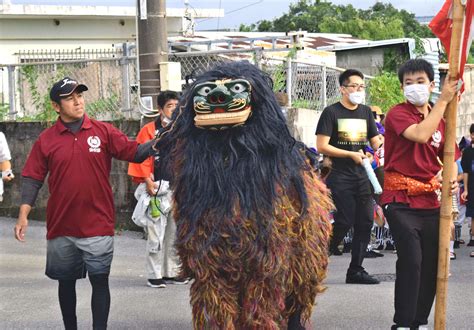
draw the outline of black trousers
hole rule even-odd
[[[349,183],[346,181],[341,181],[337,176],[330,176],[327,181],[327,185],[331,189],[332,197],[336,207],[336,213],[334,214],[333,233],[330,245],[332,249],[336,248],[352,226],[354,229],[352,244],[351,261],[349,268],[348,273],[354,273],[363,270],[362,265],[368,244],[370,240],[371,230],[373,225],[374,207],[370,188],[370,184],[368,180],[364,180],[361,182]]]
[[[385,215],[389,224],[397,249],[395,292],[395,310],[394,321],[397,327],[416,327],[427,324],[429,315],[433,304],[436,291],[437,263],[438,263],[439,219],[440,214],[439,209],[411,209],[406,204],[396,203],[391,203],[383,206]]]

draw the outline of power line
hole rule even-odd
[[[260,0],[255,2],[244,6],[230,11],[227,13],[225,14],[227,15],[241,10],[258,4],[263,2],[265,0]],[[216,18],[206,18],[204,19],[199,19],[198,22],[203,22],[209,20],[214,19]],[[195,8],[190,5],[193,9]],[[219,20],[219,16],[217,19]]]

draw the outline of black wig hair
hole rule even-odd
[[[427,61],[423,59],[411,59],[407,61],[399,68],[398,73],[398,78],[401,84],[403,84],[404,75],[408,73],[424,72],[426,73],[428,77],[430,82],[434,81],[434,70],[432,64]]]
[[[469,130],[470,134],[473,134],[474,132],[474,123],[470,125],[470,129]]]
[[[349,81],[349,78],[352,76],[358,76],[362,79],[364,79],[364,75],[359,70],[351,69],[347,69],[339,75],[339,85],[342,86],[346,85]]]
[[[162,135],[157,145],[161,159],[174,176],[172,186],[176,203],[178,217],[177,222],[186,221],[192,232],[198,220],[212,211],[212,218],[221,219],[228,217],[245,217],[255,219],[259,227],[259,237],[263,239],[268,233],[273,217],[274,207],[280,193],[290,191],[299,197],[302,215],[307,210],[307,194],[304,186],[302,169],[306,166],[301,147],[291,135],[280,107],[272,90],[273,83],[270,76],[248,62],[233,62],[220,65],[197,77],[193,83],[185,93],[173,115],[174,121]],[[197,128],[194,124],[193,89],[197,84],[226,78],[235,79],[239,78],[248,80],[252,87],[251,100],[252,114],[244,125],[218,131]]]

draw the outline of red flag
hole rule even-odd
[[[429,24],[429,26],[433,33],[439,38],[447,53],[449,59],[449,55],[453,21],[452,18],[453,0],[446,0],[446,1],[440,11],[432,20]],[[459,71],[461,79],[464,72],[464,67],[468,57],[474,34],[474,25],[472,25],[472,18],[474,13],[472,8],[474,0],[466,0],[466,4],[462,38],[462,46],[460,56],[460,66]]]

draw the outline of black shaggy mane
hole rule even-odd
[[[174,114],[174,121],[168,130],[163,133],[157,145],[161,160],[171,173],[173,178],[172,185],[179,219],[176,221],[187,221],[191,234],[195,230],[200,219],[210,212],[215,220],[238,216],[249,217],[257,221],[259,229],[259,237],[265,237],[273,220],[273,210],[281,191],[292,191],[298,193],[303,214],[307,210],[307,196],[303,181],[302,172],[305,162],[301,152],[301,143],[296,142],[289,132],[284,116],[272,90],[273,83],[269,75],[247,62],[233,62],[221,65],[199,76],[184,94]],[[214,131],[196,128],[194,124],[193,96],[192,91],[196,84],[225,78],[235,79],[240,78],[248,80],[252,86],[251,102],[252,106],[252,114],[245,125],[221,131]]]

